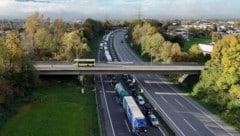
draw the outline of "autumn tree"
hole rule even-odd
[[[158,52],[161,47],[162,47],[165,40],[164,39],[160,33],[156,33],[152,35],[147,35],[141,38],[142,39],[141,42],[142,52],[143,50],[142,55],[146,53],[150,54],[151,56],[156,57],[159,52]]]
[[[21,44],[19,34],[17,31],[13,31],[8,34],[7,34],[4,45],[3,50],[4,50],[3,55],[3,62],[4,60],[5,69],[16,69],[14,70],[18,69],[17,65],[18,65],[20,60],[21,60],[23,53]]]
[[[62,40],[65,32],[66,32],[66,25],[62,19],[56,19],[53,23],[51,27],[51,32],[53,35],[53,41],[56,45],[55,57],[58,61],[60,55],[64,52],[63,48],[64,49]]]
[[[88,43],[84,43],[81,36],[79,35],[79,31],[75,30],[77,31],[74,31],[69,33],[65,33],[63,39],[63,41],[66,47],[65,48],[65,55],[67,60],[71,61],[76,58],[80,58],[86,56],[86,55],[90,50],[87,44]]]
[[[54,42],[53,37],[50,33],[48,29],[44,27],[38,29],[37,30],[34,36],[35,45],[34,50],[38,58],[39,57],[52,57],[52,52],[56,50],[56,44]]]
[[[216,107],[219,113],[223,114],[226,119],[227,117],[229,122],[236,125],[240,129],[240,123],[236,120],[240,120],[240,98],[239,100],[240,93],[240,89],[239,85],[240,81],[240,68],[239,70],[240,64],[240,40],[239,36],[235,35],[228,35],[223,38],[216,43],[213,49],[211,56],[211,60],[207,62],[205,67],[201,74],[201,79],[199,83],[195,86],[193,94],[200,99],[205,102]]]
[[[25,30],[26,34],[26,36],[25,40],[29,42],[26,42],[27,45],[25,45],[28,49],[31,48],[32,50],[32,52],[35,46],[35,43],[34,38],[35,34],[39,28],[44,27],[45,24],[46,26],[46,23],[44,23],[44,16],[38,12],[35,12],[35,13],[28,17],[24,25]]]
[[[201,50],[197,44],[194,44],[190,47],[189,52],[189,57],[191,61],[202,62],[203,62],[204,58],[203,52]]]

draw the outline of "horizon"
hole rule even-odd
[[[135,18],[147,19],[170,20],[177,19],[181,20],[186,19],[208,19],[206,20],[213,19],[225,20],[228,19],[240,19],[240,14],[239,16],[240,8],[237,6],[240,5],[240,1],[236,0],[228,0],[230,1],[222,0],[185,0],[184,2],[181,0],[171,0],[173,1],[165,0],[113,0],[115,1],[107,0],[44,0],[1,0],[0,7],[0,19],[25,19],[36,11],[42,14],[46,17],[50,17],[52,19],[58,18],[62,18],[65,20],[84,20],[88,18],[99,20],[107,19],[108,20],[137,19]]]

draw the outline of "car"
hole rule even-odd
[[[138,104],[140,105],[144,105],[145,102],[142,96],[140,95],[139,94],[136,98]]]
[[[148,117],[148,119],[150,123],[153,127],[158,127],[160,124],[158,120],[154,114],[149,114]]]
[[[128,75],[127,74],[123,74],[122,77],[123,80],[127,81],[128,77]]]
[[[151,104],[146,102],[145,103],[142,108],[142,112],[146,115],[150,115],[152,110],[153,109]]]
[[[116,85],[118,82],[115,76],[112,77],[112,83],[111,81],[112,85]]]
[[[140,94],[137,93],[140,93],[136,90],[132,90],[131,92],[133,97],[137,98],[136,97]]]

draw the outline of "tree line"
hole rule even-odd
[[[173,37],[168,36],[164,33],[162,32],[164,28],[164,27],[155,21],[147,20],[141,21],[137,20],[139,21],[133,22],[130,26],[130,28],[128,34],[133,47],[134,48],[139,51],[139,52],[142,56],[146,55],[152,57],[154,62],[158,62],[156,61],[167,63],[185,61],[195,61],[202,62],[204,57],[201,51],[198,46],[199,45],[194,45],[190,48],[188,52],[186,52],[182,51],[182,45],[181,40],[177,40],[179,36]]]
[[[102,35],[105,31],[105,27],[110,29],[112,26],[107,22],[102,22],[91,19],[87,19],[83,24],[76,23],[70,24],[61,19],[55,19],[52,23],[50,18],[46,18],[40,13],[36,12],[27,18],[24,25],[24,29],[17,30],[13,30],[9,33],[5,35],[0,35],[0,129],[9,116],[10,116],[17,112],[17,106],[19,103],[32,101],[30,96],[34,90],[34,88],[38,86],[38,75],[36,71],[33,66],[33,61],[40,60],[62,60],[71,61],[75,58],[81,58],[92,57],[90,53],[94,47],[89,44],[89,42],[98,36]]]
[[[193,95],[203,102],[209,105],[224,119],[228,122],[232,124],[240,130],[240,121],[239,123],[240,117],[240,37],[236,35],[228,35],[217,41],[215,45],[211,54],[211,58],[205,65],[205,67],[201,74],[200,80],[194,88]]]
[[[212,32],[212,38],[216,43],[213,48],[210,59],[205,63],[205,67],[200,76],[200,80],[194,87],[192,92],[191,92],[193,96],[203,103],[207,104],[216,113],[221,116],[224,120],[233,125],[240,131],[240,122],[239,124],[240,116],[240,60],[240,37],[237,35],[230,35],[222,37],[217,33]],[[131,24],[128,34],[133,47],[135,49],[142,55],[146,54],[153,57],[154,61],[157,61],[167,63],[181,61],[191,61],[204,62],[204,57],[197,45],[192,45],[188,52],[183,52],[179,43],[175,43],[162,32],[164,28],[160,24],[160,26],[148,21],[138,21]]]
[[[44,16],[37,12],[32,15],[26,20],[25,27],[25,47],[35,58],[35,60],[66,60],[70,61],[76,58],[80,58],[88,56],[91,51],[91,47],[87,43],[100,33],[104,33],[104,24],[98,21],[92,20],[93,19],[88,19],[82,24],[77,23],[71,24],[65,22],[61,19],[56,19],[51,23],[49,18],[44,18]]]

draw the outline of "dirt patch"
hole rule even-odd
[[[25,104],[22,106],[21,106],[19,110],[21,110],[18,112],[25,112],[29,110],[32,106],[32,104],[28,103],[30,104]]]

